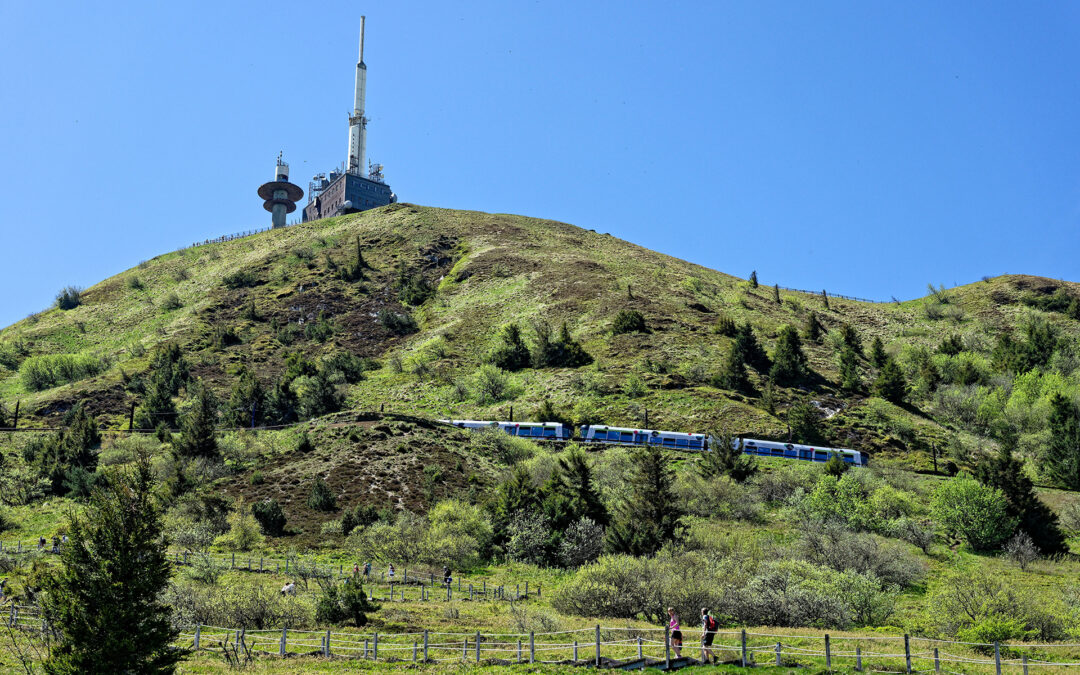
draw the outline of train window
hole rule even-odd
[[[544,428],[543,433],[544,437],[554,437],[556,434],[556,430],[553,428]]]
[[[633,442],[634,438],[634,434],[629,432],[621,432],[621,442]]]
[[[816,451],[814,456],[815,461],[828,461],[828,453],[821,451]]]
[[[773,448],[772,451],[772,455],[778,456],[782,456],[784,453],[784,449],[782,448]]]
[[[676,439],[676,447],[680,448],[684,448],[688,447],[688,441],[685,439],[679,438],[681,439]]]
[[[663,441],[663,445],[667,447],[675,447],[675,439],[671,438],[664,438]]]

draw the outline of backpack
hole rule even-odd
[[[717,631],[718,627],[718,622],[712,615],[706,615],[706,627],[708,632],[713,632]]]

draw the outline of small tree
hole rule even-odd
[[[870,359],[871,364],[876,368],[881,368],[885,365],[889,358],[885,351],[883,343],[879,336],[875,336],[872,342],[871,348]]]
[[[339,584],[332,580],[319,580],[321,588],[321,596],[317,599],[315,608],[316,620],[322,623],[340,623],[350,619],[357,627],[367,625],[367,613],[375,611],[380,607],[370,602],[364,591],[361,579],[355,575]]]
[[[499,368],[509,371],[519,370],[530,366],[530,352],[522,337],[521,328],[515,323],[509,323],[500,329],[499,342],[489,355],[488,361]]]
[[[228,402],[225,414],[226,421],[229,426],[240,427],[260,425],[264,419],[266,394],[262,384],[252,371],[245,368],[233,385]]]
[[[482,405],[498,402],[507,398],[512,389],[512,384],[509,373],[491,364],[482,364],[473,378],[473,389],[477,402]]]
[[[82,290],[75,286],[67,286],[60,291],[56,298],[57,307],[62,310],[70,310],[82,304]]]
[[[848,346],[845,346],[840,353],[840,363],[841,389],[848,393],[856,393],[862,389],[862,383],[859,375],[858,362],[858,357],[854,350]]]
[[[336,497],[333,492],[325,481],[321,476],[316,476],[309,493],[307,501],[308,506],[314,510],[321,511],[333,511],[336,507]]]
[[[194,385],[192,394],[194,399],[192,407],[184,417],[181,426],[181,434],[175,446],[178,453],[188,457],[210,457],[218,455],[218,448],[215,436],[217,409],[217,402],[212,392],[200,380]]]
[[[808,315],[803,334],[804,338],[809,342],[817,343],[820,342],[823,331],[823,327],[818,318],[816,312],[812,311]]]
[[[760,371],[768,367],[769,363],[768,357],[755,336],[752,326],[747,322],[738,328],[735,338],[735,349],[740,352],[743,362],[751,366]]]
[[[251,508],[252,514],[258,522],[264,534],[271,536],[281,536],[284,532],[287,519],[281,506],[276,500],[268,499],[267,500],[253,504]]]
[[[1080,490],[1080,409],[1070,400],[1060,393],[1054,393],[1050,399],[1050,412],[1048,420],[1049,437],[1044,456],[1045,468],[1048,476],[1056,483],[1072,490]]]
[[[172,673],[185,652],[170,646],[180,632],[170,624],[171,608],[163,600],[172,571],[167,555],[168,542],[163,533],[161,508],[155,496],[153,474],[147,457],[139,457],[131,473],[111,472],[93,492],[88,509],[80,515],[72,515],[68,532],[69,542],[61,550],[59,568],[46,573],[43,583],[42,614],[56,637],[44,666],[48,673]]]
[[[724,430],[709,435],[709,451],[701,456],[697,468],[698,473],[704,478],[708,479],[723,475],[727,475],[735,481],[740,483],[746,481],[757,473],[758,465],[755,458],[744,453],[744,443],[741,438],[735,438]]]
[[[843,460],[839,453],[833,452],[823,466],[825,473],[834,477],[838,478],[844,474],[849,468],[849,464],[843,461]]]
[[[734,320],[727,316],[722,316],[717,319],[713,329],[714,333],[728,337],[733,337],[737,334],[738,328]]]
[[[1017,519],[1009,517],[1007,500],[1000,490],[980,483],[967,474],[962,474],[943,483],[934,493],[931,506],[934,519],[949,533],[961,538],[977,551],[992,550],[1012,534],[1017,523]]]
[[[821,293],[822,300],[824,309],[829,310],[830,308],[827,294],[824,288]]]
[[[619,311],[614,320],[612,330],[613,335],[626,334],[624,333],[639,332],[644,333],[648,331],[644,316],[639,311],[632,309],[624,309]]]
[[[1025,532],[1019,531],[1007,541],[1004,547],[1004,552],[1007,558],[1018,565],[1025,572],[1028,566],[1040,557],[1040,551],[1035,545],[1031,537]]]
[[[309,419],[335,412],[341,408],[342,400],[335,387],[331,382],[325,370],[320,369],[316,374],[308,379],[299,400],[299,406],[302,416]]]
[[[613,552],[628,553],[632,555],[649,555],[656,552],[666,543],[680,537],[685,528],[683,521],[684,514],[673,491],[674,472],[663,449],[657,445],[632,450],[633,469],[628,480],[629,492],[619,505],[612,524],[607,531],[607,548]]]
[[[759,284],[756,270],[753,270],[749,278],[749,281],[751,288],[758,288]]]
[[[811,445],[820,445],[824,440],[821,434],[819,416],[817,409],[804,399],[799,401],[790,407],[787,412],[787,421],[795,441]]]
[[[792,325],[786,325],[782,330],[775,347],[772,359],[773,365],[770,371],[770,377],[782,384],[790,384],[801,380],[807,373],[807,359],[801,348],[801,341],[797,331]]]
[[[874,383],[873,388],[875,395],[897,404],[903,404],[907,394],[907,383],[902,371],[893,359],[889,358],[881,369]]]
[[[840,335],[842,344],[853,349],[860,357],[863,353],[861,338],[853,325],[845,323],[840,326]]]
[[[774,300],[777,304],[781,304],[782,300],[780,295],[778,283],[775,283],[773,290]]]
[[[749,390],[750,384],[742,354],[736,347],[729,351],[720,373],[713,380],[714,386],[735,391],[744,391]]]

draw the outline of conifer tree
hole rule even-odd
[[[719,388],[735,391],[747,391],[750,387],[750,383],[741,351],[734,346],[729,352],[720,372],[714,379],[713,384]]]
[[[983,459],[976,465],[975,477],[984,484],[1000,489],[1008,500],[1008,515],[1018,520],[1018,528],[1029,535],[1042,555],[1054,555],[1068,551],[1068,545],[1058,525],[1058,516],[1038,498],[1031,480],[1023,471],[1023,462],[1016,458],[1013,452],[1015,445],[1015,434],[1010,430],[1003,435],[997,456]]]
[[[758,288],[759,284],[756,270],[753,270],[749,278],[749,281],[751,288]]]
[[[499,343],[492,351],[488,358],[489,362],[507,371],[516,371],[529,366],[530,362],[530,351],[523,339],[520,327],[515,323],[510,323],[503,326],[499,334]]]
[[[548,483],[544,486],[542,508],[556,530],[561,531],[583,518],[588,518],[600,525],[606,525],[608,521],[608,513],[596,489],[587,456],[579,449],[573,449],[565,456],[559,458],[556,469]]]
[[[803,335],[808,342],[818,343],[821,339],[823,328],[815,312],[811,311],[808,316]]]
[[[861,339],[856,329],[848,323],[843,323],[840,328],[840,335],[843,344],[853,349],[857,355],[862,356],[863,354]]]
[[[698,473],[704,478],[711,478],[721,475],[727,475],[735,481],[742,483],[757,473],[758,467],[756,459],[744,453],[744,445],[742,439],[733,437],[724,430],[709,434],[709,452],[703,454],[698,465]]]
[[[824,309],[829,310],[830,308],[827,294],[825,290],[823,289],[821,294],[822,298],[823,304]]]
[[[683,518],[684,514],[673,491],[674,473],[662,447],[651,445],[632,450],[633,469],[629,479],[629,494],[620,504],[614,517],[612,526],[607,529],[607,547],[609,551],[634,555],[652,555],[666,543],[681,537],[684,530]]]
[[[181,434],[175,446],[179,454],[190,457],[208,457],[218,455],[218,449],[215,434],[217,415],[217,401],[211,390],[200,380],[190,387],[193,404],[181,422]]]
[[[172,570],[168,559],[160,506],[155,496],[152,471],[147,457],[140,457],[131,473],[110,473],[94,490],[86,512],[72,512],[67,544],[60,549],[60,566],[46,573],[41,604],[43,617],[57,636],[44,665],[46,672],[57,674],[96,673],[172,673],[185,652],[169,646],[179,635],[170,622],[171,609],[161,597],[167,589]]]
[[[780,332],[772,358],[773,364],[769,374],[771,378],[782,384],[790,384],[799,381],[807,374],[807,359],[801,348],[801,341],[797,330],[792,325],[786,325]]]
[[[1048,475],[1055,483],[1073,490],[1080,490],[1080,411],[1073,402],[1060,393],[1055,393],[1050,400],[1050,412],[1048,420],[1049,437],[1044,456],[1044,463]]]
[[[768,357],[755,336],[752,326],[747,322],[737,329],[734,348],[739,352],[744,363],[748,364],[760,371],[769,365]]]
[[[873,385],[874,394],[880,397],[897,404],[904,403],[907,393],[907,382],[900,368],[893,359],[889,358],[881,369]]]
[[[883,343],[879,336],[875,336],[871,346],[870,361],[875,368],[882,368],[888,359]]]
[[[341,399],[325,371],[321,369],[308,379],[299,401],[299,408],[304,418],[308,419],[335,412],[341,408]]]
[[[774,294],[774,300],[777,304],[781,304],[782,302],[780,295],[778,283],[776,283],[773,288]]]
[[[282,375],[266,395],[265,418],[270,424],[282,425],[294,422],[298,419],[298,400],[296,394],[292,391],[289,379]]]
[[[539,493],[533,485],[528,471],[519,464],[510,477],[499,484],[488,502],[488,509],[492,515],[492,523],[495,534],[495,542],[501,544],[506,542],[509,537],[508,528],[515,517],[524,511],[531,511],[539,505]]]
[[[765,385],[762,393],[761,402],[763,408],[771,415],[776,415],[775,402],[775,387],[771,378],[765,377]]]
[[[854,350],[850,346],[845,346],[842,350],[840,356],[840,364],[841,388],[848,393],[855,393],[862,389],[862,385],[858,368],[858,358]]]
[[[226,425],[236,427],[244,427],[261,425],[265,417],[265,402],[266,394],[260,381],[252,371],[245,368],[240,374],[238,379],[233,385],[224,416]]]
[[[821,432],[818,412],[806,399],[798,401],[788,409],[786,417],[793,439],[797,442],[812,445],[821,445],[824,440]]]

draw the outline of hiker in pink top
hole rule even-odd
[[[681,658],[681,649],[683,642],[682,634],[678,616],[673,608],[669,607],[667,610],[670,620],[668,625],[670,630],[670,647],[674,650],[676,658]]]

